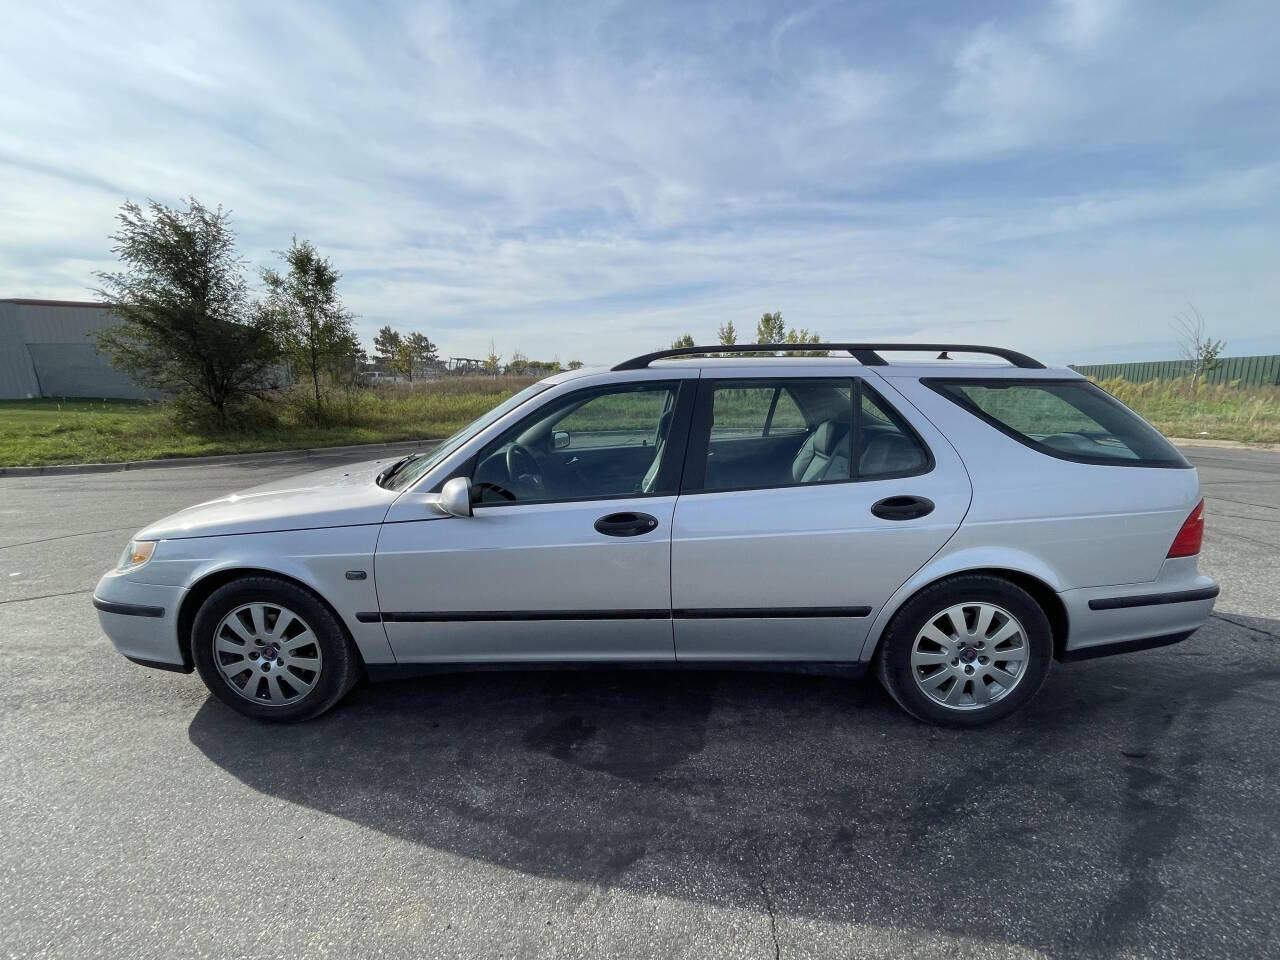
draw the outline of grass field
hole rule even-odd
[[[475,377],[425,383],[411,387],[386,385],[358,393],[340,419],[347,421],[320,428],[307,422],[303,407],[289,403],[277,404],[251,428],[211,436],[184,426],[169,405],[137,402],[72,400],[0,401],[0,466],[119,461],[412,440],[447,436],[531,381],[527,379]],[[1280,443],[1280,387],[1246,388],[1201,385],[1194,393],[1186,380],[1133,384],[1113,379],[1101,384],[1171,437]]]
[[[207,435],[184,425],[169,405],[140,402],[69,400],[0,401],[0,466],[118,461],[209,455],[446,437],[531,381],[525,378],[492,378],[459,378],[411,387],[386,385],[359,392],[350,411],[342,411],[342,422],[319,428],[308,422],[303,408],[286,402],[276,405],[269,416],[260,416],[252,429]]]
[[[1274,443],[1280,442],[1280,387],[1240,387],[1200,384],[1193,393],[1189,379],[1158,381],[1137,384],[1116,379],[1100,382],[1101,386],[1142,415],[1168,437],[1211,439]]]

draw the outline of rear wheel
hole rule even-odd
[[[1048,676],[1053,650],[1051,627],[1042,609],[1025,590],[1001,578],[983,575],[963,575],[930,586],[913,597],[895,614],[882,639],[876,668],[881,681],[900,706],[919,719],[936,724],[957,727],[977,726],[1006,717],[1032,698]]]
[[[263,720],[284,722],[304,720],[326,711],[345,695],[360,675],[360,658],[341,623],[316,596],[292,582],[273,577],[255,576],[235,580],[214,591],[198,611],[192,633],[193,662],[205,683],[215,696],[244,715]]]

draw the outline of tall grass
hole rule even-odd
[[[451,434],[533,380],[515,377],[469,377],[405,384],[387,384],[345,393],[334,391],[327,393],[322,426],[315,425],[313,400],[304,388],[284,392],[269,402],[245,404],[238,412],[232,430],[212,431],[181,404],[72,400],[0,401],[0,465],[39,465],[82,462],[104,462],[440,438]]]
[[[453,377],[407,384],[380,384],[355,392],[345,425],[354,428],[387,430],[399,433],[410,431],[414,438],[447,436],[484,413],[509,396],[533,382],[534,378],[501,376],[497,377]]]
[[[1228,384],[1198,384],[1193,388],[1190,378],[1183,378],[1135,383],[1116,378],[1099,382],[1100,386],[1145,417],[1167,436],[1192,439],[1201,438],[1224,439],[1257,442],[1280,442],[1280,386],[1240,386],[1238,381]]]
[[[0,465],[100,462],[425,439],[447,436],[531,382],[531,377],[464,377],[405,384],[385,384],[346,393],[331,393],[326,404],[326,425],[317,427],[305,391],[281,395],[269,404],[252,405],[244,410],[233,430],[215,434],[192,423],[177,404],[78,400],[0,401]],[[1168,436],[1191,439],[1205,438],[1280,443],[1280,387],[1199,384],[1193,389],[1188,379],[1135,384],[1114,378],[1099,384],[1148,419]],[[744,397],[724,397],[723,423],[751,422],[755,406]],[[635,412],[645,424],[652,423],[656,414],[640,405]],[[582,427],[589,426],[584,410]],[[620,411],[609,411],[612,421]]]

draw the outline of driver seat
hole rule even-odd
[[[658,423],[654,457],[640,484],[639,492],[649,494],[656,481],[663,456],[670,427],[672,422],[674,410],[670,409],[662,414]]]

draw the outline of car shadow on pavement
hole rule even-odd
[[[1266,934],[1273,891],[1231,902],[1235,871],[1265,877],[1277,854],[1273,804],[1260,794],[1251,764],[1275,772],[1280,751],[1280,658],[1251,661],[1247,633],[1280,635],[1276,620],[1243,628],[1215,621],[1177,648],[1058,667],[1036,700],[1024,712],[993,728],[963,732],[924,727],[899,712],[873,681],[778,673],[607,671],[452,674],[359,688],[333,712],[307,724],[267,728],[208,700],[190,725],[190,739],[211,761],[257,790],[417,843],[534,875],[763,911],[1000,940],[1061,955],[1109,954],[1125,943],[1152,945],[1172,937],[1215,937],[1247,956]],[[1237,660],[1214,653],[1226,633]]]

